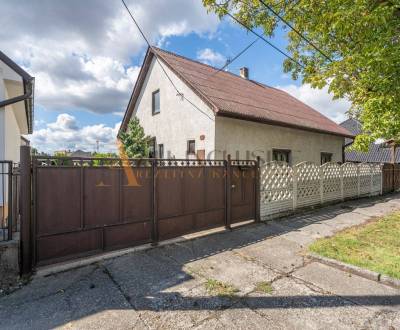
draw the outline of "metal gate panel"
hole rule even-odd
[[[38,236],[48,235],[82,229],[81,216],[81,170],[78,168],[59,168],[45,167],[43,168],[37,168],[36,179],[35,177],[36,185],[36,203],[37,219],[36,232]]]
[[[53,235],[40,238],[37,241],[36,255],[37,263],[40,265],[44,265],[52,263],[59,262],[73,258],[85,256],[100,252],[102,251],[102,229],[92,229],[94,230],[89,230],[69,233]]]
[[[256,176],[257,172],[255,166],[252,164],[248,164],[244,165],[236,165],[232,166],[232,174],[231,178],[232,188],[231,194],[232,204],[232,223],[256,219]]]
[[[151,238],[151,224],[148,220],[147,222],[140,222],[124,224],[113,226],[109,226],[104,228],[104,249],[109,250],[128,247],[133,245],[133,241],[137,245],[149,242]]]
[[[152,221],[152,169],[148,167],[149,168],[137,168],[133,170],[133,176],[134,174],[137,182],[129,182],[125,170],[120,170],[121,190],[121,222],[135,222]]]
[[[85,227],[93,227],[116,223],[119,222],[119,188],[120,184],[119,179],[119,169],[89,167],[83,169],[84,173],[84,221]]]

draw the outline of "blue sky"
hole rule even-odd
[[[32,144],[40,150],[48,152],[66,149],[82,149],[93,151],[98,140],[101,152],[115,150],[115,136],[146,51],[146,44],[118,0],[97,0],[57,2],[50,0],[35,2],[24,0],[13,2],[0,0],[0,11],[18,19],[4,22],[10,27],[7,33],[0,31],[0,48],[29,72],[36,77],[35,120],[34,134],[30,137]],[[137,0],[127,2],[134,15],[151,41],[158,46],[193,59],[199,60],[220,68],[229,57],[233,57],[250,43],[257,38],[226,18],[221,22],[215,15],[207,13],[199,0]],[[259,39],[249,50],[229,66],[229,71],[237,74],[240,67],[247,66],[250,70],[250,78],[266,84],[283,89],[338,122],[344,119],[349,103],[343,100],[333,102],[326,90],[316,91],[298,81],[293,81],[282,69],[283,56]],[[269,40],[284,51],[286,44],[285,33],[281,29]]]

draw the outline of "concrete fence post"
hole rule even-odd
[[[319,175],[320,191],[320,201],[322,205],[324,202],[324,175],[323,170],[321,165],[319,168]]]
[[[260,185],[261,179],[260,162],[260,158],[258,155],[256,160],[255,177],[255,220],[256,222],[260,222],[260,201],[261,203],[260,196]]]
[[[297,196],[298,192],[297,185],[297,170],[296,166],[293,166],[292,170],[293,182],[293,211],[295,211],[297,207]]]
[[[343,164],[340,168],[340,179],[341,195],[341,200],[344,201],[344,177]]]

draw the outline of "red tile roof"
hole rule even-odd
[[[344,136],[353,136],[350,132],[307,105],[281,90],[264,85],[255,81],[246,79],[228,72],[221,71],[217,73],[217,69],[213,67],[158,48],[154,48],[147,53],[146,59],[154,51],[167,66],[193,89],[210,107],[218,115],[296,128]]]

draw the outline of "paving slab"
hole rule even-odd
[[[17,305],[9,305],[5,304],[0,310],[1,328],[8,329],[49,329],[68,324],[76,324],[77,326],[82,322],[88,326],[93,328],[97,325],[101,325],[101,321],[97,317],[98,314],[102,314],[106,311],[119,310],[129,311],[124,319],[118,320],[118,318],[114,319],[114,326],[140,324],[138,317],[138,313],[134,311],[114,284],[103,270],[99,268],[92,272],[91,276],[82,279],[71,285],[64,290],[26,302],[22,301]]]
[[[257,284],[257,283],[265,281],[270,282],[279,276],[279,274],[268,268],[263,267],[254,262],[254,259],[241,255],[240,250],[237,252],[233,252],[229,251],[206,258],[191,262],[186,265],[189,269],[207,279],[213,279],[232,285],[239,290],[238,295],[243,295],[253,291]]]
[[[315,223],[310,225],[300,228],[302,229],[298,229],[298,231],[314,239],[315,240],[321,238],[330,236],[334,235],[335,231],[333,227],[328,225],[324,223]]]
[[[379,283],[354,275],[342,271],[317,262],[313,262],[296,271],[292,274],[294,277],[299,278],[316,286],[324,290],[343,297],[360,305],[370,308],[375,308],[400,311],[400,290],[395,289]]]
[[[306,233],[296,229],[288,232],[279,236],[280,237],[289,241],[291,241],[299,245],[303,248],[312,243],[315,239]]]
[[[301,245],[289,240],[279,237],[275,237],[255,245],[257,246],[248,246],[237,250],[243,255],[255,259],[260,263],[274,270],[281,272],[288,273],[303,265],[303,249]]]
[[[128,297],[133,305],[141,306],[147,303],[143,298],[162,291],[168,289],[179,286],[184,287],[188,290],[199,284],[195,281],[191,281],[195,278],[191,274],[183,270],[181,265],[176,263],[171,259],[167,258],[161,254],[157,254],[156,250],[144,251],[124,256],[111,260],[105,261],[104,266],[109,273],[109,275],[122,291],[126,297]]]
[[[217,317],[209,319],[195,327],[195,329],[238,329],[274,329],[275,327],[270,323],[268,319],[264,318],[241,303],[237,303],[230,308],[220,313]]]
[[[281,233],[281,229],[266,225],[263,223],[259,224],[254,224],[247,227],[236,228],[230,232],[221,233],[185,242],[182,242],[165,246],[158,250],[158,253],[161,253],[171,258],[181,264],[186,264],[192,261],[205,258],[214,255],[227,251],[231,251],[237,249],[248,246],[253,246]]]
[[[90,266],[79,268],[73,270],[51,275],[44,277],[35,277],[29,284],[14,292],[13,294],[5,296],[0,299],[0,310],[9,306],[17,306],[26,303],[32,302],[56,293],[61,292],[90,276],[99,267],[96,265],[90,265]]]
[[[210,295],[207,291],[203,281],[189,290],[185,287],[177,286],[145,297],[141,301],[141,305],[136,306],[140,314],[141,319],[152,329],[180,329],[184,329],[192,327],[208,319],[215,318],[219,311],[228,308],[237,302],[238,296],[229,297]]]
[[[289,277],[284,277],[272,283],[273,290],[271,294],[253,293],[244,300],[248,307],[263,317],[273,329],[360,329],[374,313],[367,309],[359,306],[337,296],[327,294],[310,287],[299,281]]]
[[[372,218],[370,216],[353,211],[347,213],[341,214],[331,219],[324,221],[324,224],[329,226],[333,228],[334,232],[335,232],[354,226],[360,225]]]
[[[370,319],[365,322],[364,328],[367,329],[384,329],[395,330],[400,329],[400,312],[384,311],[379,311],[374,314]]]
[[[366,206],[362,205],[355,208],[354,211],[355,212],[369,216],[374,217],[379,217],[384,215],[395,211],[398,209],[398,205],[393,203],[385,202],[383,203],[376,203],[373,205],[369,205],[367,204]]]

